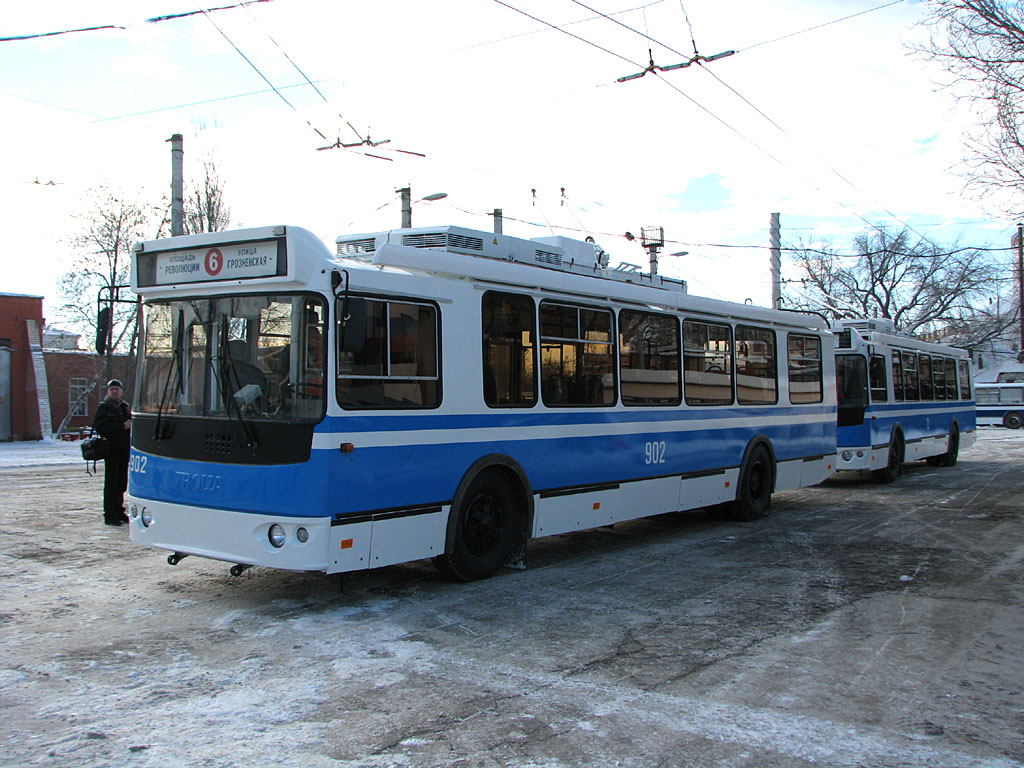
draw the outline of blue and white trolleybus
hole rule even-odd
[[[192,554],[234,563],[236,573],[251,565],[335,573],[430,558],[449,576],[472,580],[524,561],[527,540],[672,511],[726,503],[737,519],[752,520],[766,512],[773,491],[817,484],[835,470],[836,411],[832,331],[808,316],[690,296],[681,281],[607,267],[607,256],[596,244],[558,237],[527,240],[455,227],[409,229],[338,238],[335,254],[306,229],[280,226],[148,241],[135,246],[132,287],[143,299],[144,330],[135,401],[129,499],[132,540],[169,551],[172,564]]]
[[[959,450],[973,444],[975,437],[975,412],[971,385],[969,359],[966,351],[897,334],[891,321],[883,319],[836,320],[836,382],[838,402],[837,466],[839,470],[871,470],[877,481],[890,483],[898,477],[905,461],[925,459],[929,464],[952,466],[957,462]]]

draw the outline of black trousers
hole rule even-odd
[[[127,488],[128,470],[130,451],[126,450],[112,450],[109,458],[105,460],[104,493],[103,497],[104,517],[108,519],[116,519],[122,514],[124,506],[124,494]]]

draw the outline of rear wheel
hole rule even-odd
[[[516,545],[521,518],[517,493],[511,481],[500,473],[491,471],[481,473],[470,484],[455,514],[455,528],[451,551],[433,560],[439,571],[448,577],[464,581],[474,580],[490,576],[511,558]]]
[[[957,425],[953,423],[948,439],[947,448],[947,452],[937,457],[937,464],[940,466],[951,467],[957,464],[959,447],[959,430]]]
[[[890,442],[887,463],[886,467],[872,471],[873,477],[877,483],[890,483],[896,480],[900,476],[904,459],[905,445],[903,437],[901,432],[897,431],[894,434]]]
[[[1012,411],[1003,416],[1003,426],[1012,429],[1019,429],[1024,423],[1024,418],[1021,413]]]
[[[737,491],[737,497],[729,509],[730,517],[736,521],[749,522],[762,517],[770,505],[771,495],[774,483],[774,468],[770,453],[764,445],[757,445],[751,451],[741,470]]]

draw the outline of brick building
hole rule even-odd
[[[133,392],[134,366],[127,356],[102,357],[77,349],[77,339],[68,340],[75,335],[60,332],[56,334],[44,333],[43,296],[0,293],[0,441],[23,440],[39,440],[60,430],[77,436],[80,429],[91,426],[97,406],[105,394],[103,386],[108,377],[123,379],[127,393]]]

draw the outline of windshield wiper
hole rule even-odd
[[[175,380],[174,391],[180,395],[183,391],[183,382],[181,373],[183,369],[183,347],[184,329],[183,314],[179,309],[179,320],[176,338],[171,361],[171,365],[165,381],[161,398],[158,404],[156,421],[154,431],[154,440],[160,440],[167,437],[161,433],[164,410],[168,405],[168,392],[173,378]]]
[[[233,404],[236,416],[245,438],[245,446],[253,452],[258,446],[255,433],[251,426],[243,416],[241,406],[230,393],[231,389],[231,375],[234,375],[236,383],[240,385],[240,378],[229,350],[229,339],[228,320],[226,317],[222,319],[220,351],[219,357],[223,365],[222,372],[225,379],[222,383],[220,374],[214,377],[218,387],[220,396],[230,417]]]

